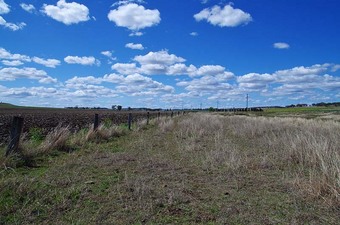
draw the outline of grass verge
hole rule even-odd
[[[332,172],[339,164],[335,156],[339,153],[337,132],[340,124],[314,122],[310,120],[278,118],[254,118],[242,116],[225,116],[210,114],[190,114],[180,117],[154,119],[147,125],[143,121],[140,126],[135,125],[132,131],[114,138],[80,142],[82,145],[73,151],[44,155],[36,167],[1,168],[0,177],[0,224],[177,224],[337,224],[340,219],[340,205],[337,197],[336,175]],[[320,193],[310,187],[318,187],[319,179],[327,184]],[[89,131],[83,131],[78,138],[84,141]],[[66,143],[72,146],[72,134]],[[310,179],[313,173],[318,174],[317,179]]]

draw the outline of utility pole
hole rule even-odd
[[[246,98],[246,111],[248,111],[249,95],[247,93]]]

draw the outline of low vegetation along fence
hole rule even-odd
[[[54,118],[54,120],[50,120],[50,117],[44,118],[38,118],[37,115],[33,116],[30,114],[22,116],[13,116],[11,126],[9,121],[3,121],[2,126],[8,129],[2,129],[2,139],[3,145],[8,139],[8,144],[6,152],[6,156],[18,150],[19,143],[22,132],[39,131],[40,135],[46,136],[48,133],[52,132],[57,127],[67,127],[68,131],[76,132],[82,129],[90,126],[92,120],[93,124],[91,129],[96,132],[101,122],[108,125],[117,125],[126,124],[127,129],[131,130],[132,123],[144,120],[147,126],[151,118],[172,117],[185,112],[173,111],[167,112],[141,112],[109,113],[111,114],[104,113],[101,115],[98,113],[92,113],[92,118],[89,118],[90,114],[79,114],[77,115],[69,113],[65,114],[63,118],[60,118],[60,114]],[[33,122],[38,121],[37,124]]]

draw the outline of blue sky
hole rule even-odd
[[[92,106],[110,107],[117,104],[127,107],[197,108],[201,107],[245,107],[246,95],[249,94],[249,106],[287,105],[301,103],[332,102],[340,100],[340,0],[259,0],[255,1],[243,0],[226,1],[202,0],[128,0],[124,1],[104,0],[95,1],[85,0],[0,0],[0,101],[21,105],[60,107],[73,106]]]

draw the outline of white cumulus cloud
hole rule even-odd
[[[142,44],[127,43],[125,46],[127,48],[133,49],[136,50],[143,50],[144,48]]]
[[[0,0],[0,14],[5,14],[10,12],[10,8],[9,5],[8,5],[3,1],[5,0]]]
[[[102,51],[101,54],[110,58],[112,57],[112,52],[110,51]]]
[[[113,4],[112,3],[112,7],[116,6],[125,5],[131,3],[135,3],[142,4],[147,3],[143,0],[121,0],[117,2]]]
[[[13,54],[6,50],[7,49],[1,48],[0,49],[0,59],[10,60],[17,61],[22,61],[29,62],[31,61],[30,57],[25,55],[19,54]]]
[[[116,9],[110,11],[108,15],[108,19],[113,22],[118,26],[123,27],[125,27],[132,31],[136,32],[140,30],[145,28],[154,26],[160,23],[161,19],[160,17],[160,13],[157,9],[151,10],[149,9],[145,9],[145,7],[134,3],[131,3],[123,5],[120,6]]]
[[[233,5],[226,5],[222,8],[216,5],[211,8],[206,8],[204,9],[200,12],[194,15],[194,17],[196,21],[200,21],[205,20],[213,25],[223,27],[235,27],[243,24],[247,24],[252,21],[252,18],[250,14],[245,12],[240,9],[236,9],[231,6]]]
[[[48,76],[46,72],[42,70],[38,70],[35,68],[29,68],[27,67],[23,68],[19,68],[9,67],[11,68],[6,68],[0,69],[0,80],[11,81],[22,78],[30,79],[39,80],[40,83],[53,83],[57,82],[57,80],[49,76]]]
[[[36,11],[36,7],[35,9],[34,5],[30,4],[21,3],[20,5],[22,9],[30,13],[32,13]]]
[[[340,69],[340,65],[338,64],[336,65],[334,65],[331,70],[333,72],[335,72],[339,70]]]
[[[280,96],[299,95],[300,97],[304,95],[315,95],[315,90],[333,91],[340,88],[340,79],[334,76],[328,75],[327,72],[332,71],[333,64],[316,64],[309,67],[301,66],[283,70],[279,70],[271,74],[266,73],[262,74],[255,73],[251,73],[240,76],[236,79],[239,86],[242,90],[260,91],[268,96]]]
[[[17,31],[23,29],[26,25],[27,24],[23,22],[15,24],[10,22],[7,22],[1,15],[0,17],[0,25],[13,31]]]
[[[177,56],[173,54],[169,54],[167,51],[163,50],[162,51],[154,52],[149,52],[148,54],[141,56],[143,55],[141,55],[134,57],[134,60],[140,63],[141,65],[146,64],[152,64],[171,65],[176,63],[180,63],[186,61],[184,58],[180,57]]]
[[[111,62],[118,59],[117,58],[113,56],[113,55],[112,51],[102,51],[101,54],[109,58],[109,64],[113,63]]]
[[[37,57],[33,57],[32,60],[33,61],[38,64],[44,65],[44,66],[52,68],[56,68],[56,66],[59,66],[61,62],[59,60],[53,59],[45,59]]]
[[[196,32],[191,32],[190,35],[193,36],[198,36],[198,33]]]
[[[173,65],[172,65],[167,68],[167,75],[188,75],[195,74],[197,70],[197,69],[194,65],[186,66],[185,64],[181,63],[177,63]]]
[[[19,66],[25,64],[21,61],[17,60],[10,61],[12,60],[3,60],[1,61],[4,65],[9,66]]]
[[[313,75],[320,74],[328,70],[331,65],[329,64],[315,64],[315,65],[308,67],[301,66],[292,68],[293,69],[282,70],[276,71],[275,74],[277,76],[283,79],[283,78],[285,79],[288,77],[292,77],[308,75]]]
[[[4,26],[4,27],[9,29],[13,31],[17,31],[23,29],[26,25],[27,24],[23,22],[17,23],[7,22],[1,15],[0,17],[0,26]],[[2,14],[6,14],[10,12],[10,6],[5,3],[4,0],[0,0],[0,15]]]
[[[5,88],[3,91],[2,90],[0,95],[6,97],[18,98],[22,98],[31,96],[47,98],[52,97],[57,97],[58,90],[54,88],[36,87],[21,87],[19,88]]]
[[[198,79],[194,79],[190,81],[181,81],[177,83],[177,86],[183,87],[187,90],[191,92],[193,92],[205,94],[210,94],[220,90],[228,90],[232,88],[230,84],[226,82],[231,77],[228,77],[223,75],[220,75],[216,76],[205,76]]]
[[[250,73],[245,75],[237,77],[237,81],[240,83],[255,83],[259,82],[262,83],[266,83],[275,81],[275,77],[273,75],[269,74],[262,74],[254,73]]]
[[[80,22],[84,22],[89,20],[90,19],[89,14],[89,10],[85,5],[74,2],[68,3],[64,0],[59,0],[56,5],[50,5],[44,4],[41,11],[50,17],[54,19],[67,25],[76,24]]]
[[[128,35],[132,37],[137,36],[138,37],[143,35],[145,33],[138,31],[134,31]]]
[[[279,49],[289,49],[290,47],[290,45],[286,43],[282,42],[276,42],[278,43],[274,43],[273,46],[274,48]]]
[[[70,56],[68,56],[64,58],[64,61],[69,64],[79,64],[88,66],[97,65],[99,66],[100,65],[100,61],[96,59],[92,56],[88,57]]]
[[[268,74],[249,73],[249,74],[244,75],[239,77],[237,77],[237,83],[238,81],[240,87],[245,89],[260,90],[258,91],[264,90],[267,88],[267,84],[268,85],[275,81],[275,76]]]
[[[137,73],[133,73],[126,76],[115,74],[107,74],[102,77],[95,77],[91,76],[85,77],[75,77],[66,81],[66,87],[69,88],[76,89],[78,94],[82,96],[83,93],[85,97],[86,96],[91,96],[96,93],[102,95],[108,96],[107,94],[103,93],[98,93],[99,91],[103,92],[105,88],[97,85],[107,82],[115,85],[114,89],[108,89],[114,94],[118,93],[127,95],[132,96],[147,96],[151,95],[153,96],[162,93],[173,93],[175,89],[171,86],[155,81],[149,77],[144,76]]]
[[[200,76],[208,75],[212,76],[220,74],[223,74],[225,72],[225,68],[219,65],[205,65],[201,67],[196,71],[195,75]]]
[[[118,73],[126,75],[131,74],[138,73],[139,71],[139,70],[136,65],[135,63],[118,63],[114,64],[111,68],[113,70],[117,71]]]

